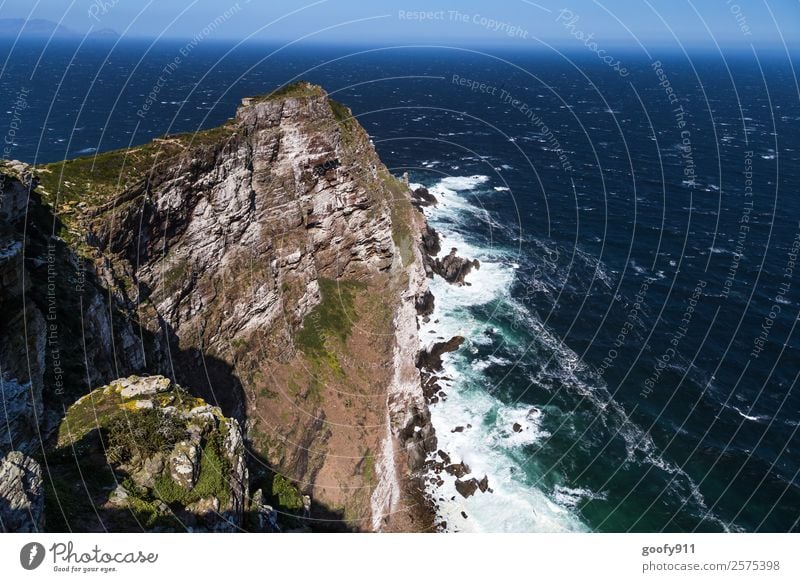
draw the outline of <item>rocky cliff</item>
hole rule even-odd
[[[244,526],[248,503],[249,485],[243,438],[238,421],[224,416],[219,408],[211,406],[163,376],[130,376],[94,390],[70,406],[61,422],[55,443],[46,458],[52,494],[47,499],[47,527],[52,530],[103,531],[133,531],[144,529],[151,531],[236,531]]]
[[[235,526],[254,529],[417,530],[430,528],[416,474],[436,444],[420,385],[416,316],[431,304],[422,253],[424,220],[413,208],[411,192],[382,165],[367,135],[344,106],[331,100],[321,88],[301,82],[267,96],[244,100],[235,117],[219,128],[193,134],[168,136],[140,147],[33,168],[8,164],[3,167],[3,223],[0,235],[0,300],[17,316],[5,321],[0,355],[4,398],[15,404],[7,419],[14,428],[1,450],[17,450],[42,460],[59,447],[65,421],[91,390],[132,373],[167,376],[242,426],[249,476],[239,505],[252,496],[251,511]],[[220,500],[206,507],[183,506],[194,515],[220,511]],[[145,482],[142,499],[159,498]],[[110,461],[115,472],[138,473]],[[191,459],[202,440],[183,451]]]

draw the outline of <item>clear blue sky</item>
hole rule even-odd
[[[79,32],[107,27],[129,36],[192,38],[216,19],[218,25],[207,36],[220,39],[239,39],[247,37],[284,42],[307,36],[312,42],[390,44],[404,43],[469,44],[503,43],[521,46],[538,46],[537,39],[560,46],[580,45],[582,36],[592,34],[599,44],[637,46],[636,38],[646,45],[677,45],[673,33],[685,46],[714,46],[712,36],[722,46],[748,49],[751,43],[761,47],[780,44],[779,29],[788,44],[797,45],[800,41],[800,0],[607,0],[600,2],[592,0],[453,0],[440,2],[425,0],[187,0],[0,0],[0,18],[43,18],[58,21]],[[423,20],[408,14],[415,11],[434,12]],[[271,21],[293,12],[280,21],[268,26]]]

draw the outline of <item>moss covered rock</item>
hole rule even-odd
[[[59,429],[55,469],[61,483],[83,480],[88,494],[95,506],[100,508],[102,525],[111,530],[130,530],[129,516],[145,530],[234,530],[240,526],[248,488],[244,457],[244,446],[238,422],[224,416],[218,407],[210,406],[162,376],[132,377],[117,380],[86,395],[68,409]],[[97,487],[91,487],[81,475],[91,470],[93,465],[104,465],[113,479]],[[60,506],[59,491],[53,491],[54,501]],[[65,514],[67,524],[73,525]]]

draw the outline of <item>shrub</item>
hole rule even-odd
[[[135,456],[148,457],[158,452],[170,452],[176,443],[185,438],[186,434],[186,427],[183,421],[158,409],[150,409],[118,416],[111,421],[108,426],[109,444],[109,454],[120,461],[124,461]]]
[[[303,508],[303,501],[302,497],[297,489],[288,479],[281,475],[275,475],[273,480],[272,491],[273,496],[278,500],[279,505],[287,509],[294,510]]]

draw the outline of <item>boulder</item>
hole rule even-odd
[[[466,276],[474,269],[480,269],[480,261],[467,259],[457,256],[457,248],[452,248],[449,254],[443,258],[438,258],[432,261],[431,266],[433,272],[444,278],[447,282],[457,285],[464,285]]]
[[[215,497],[209,497],[207,498],[203,498],[186,506],[186,511],[198,517],[202,517],[210,514],[215,515],[220,511],[220,501]]]
[[[459,336],[455,336],[444,342],[438,342],[433,344],[429,349],[420,351],[417,360],[417,367],[422,370],[439,371],[442,369],[442,355],[446,353],[456,351],[464,342],[466,338]]]
[[[194,443],[187,441],[180,441],[174,448],[168,459],[168,463],[170,475],[175,482],[185,489],[190,490],[195,486],[199,471],[200,449]]]
[[[478,486],[481,492],[484,493],[488,491],[486,490],[490,490],[489,487],[488,476],[484,475],[484,477],[479,481],[478,482]]]
[[[132,376],[115,381],[121,387],[121,396],[125,399],[143,396],[155,396],[156,394],[169,391],[172,386],[172,382],[168,378],[161,376],[151,376],[147,377]]]
[[[423,187],[420,187],[412,191],[412,204],[419,208],[438,205],[438,201],[434,195],[430,193],[428,189]]]
[[[426,317],[432,314],[434,310],[435,299],[430,290],[426,290],[425,292],[416,296],[415,301],[415,307],[418,315]]]
[[[461,461],[460,463],[454,464],[450,464],[443,469],[449,474],[459,478],[463,477],[465,475],[470,473],[470,467]]]
[[[138,470],[131,475],[132,479],[136,485],[146,488],[150,488],[154,487],[156,478],[161,473],[164,468],[164,455],[158,453],[145,459]]]
[[[464,481],[456,478],[455,484],[456,490],[465,498],[472,496],[479,487],[479,483],[477,479],[471,477],[471,479]]]

